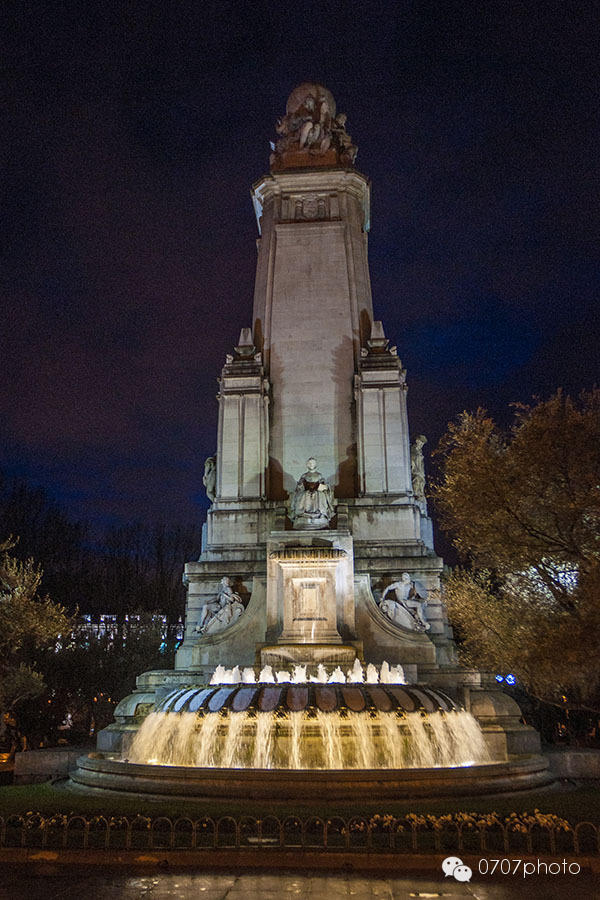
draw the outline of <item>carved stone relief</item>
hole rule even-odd
[[[236,622],[244,612],[245,608],[240,595],[233,590],[231,580],[225,576],[221,581],[221,587],[215,598],[209,601],[202,607],[199,618],[193,630],[196,634],[205,635],[220,632]]]
[[[425,610],[427,603],[427,590],[418,582],[412,580],[410,574],[405,572],[399,581],[394,581],[386,587],[378,602],[379,609],[393,624],[419,632],[428,631],[430,626],[426,619]]]

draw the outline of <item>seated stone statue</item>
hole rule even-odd
[[[290,515],[295,529],[319,529],[328,527],[330,519],[334,516],[333,491],[320,473],[316,469],[316,460],[312,457],[307,460],[307,470],[299,479],[292,499]]]
[[[203,606],[200,617],[193,631],[204,635],[222,631],[239,619],[245,608],[239,595],[232,590],[231,581],[227,576],[221,580],[221,587],[216,598]]]
[[[379,605],[381,610],[393,623],[418,631],[425,631],[430,629],[430,625],[426,620],[424,612],[427,602],[418,592],[415,585],[411,580],[409,573],[403,573],[400,580],[387,586],[383,594]],[[387,596],[393,592],[396,599]]]

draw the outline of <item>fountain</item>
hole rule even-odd
[[[138,731],[124,743],[120,761],[96,754],[81,761],[73,780],[86,785],[158,793],[211,795],[301,799],[314,796],[330,799],[375,799],[380,797],[492,792],[547,783],[546,769],[535,756],[507,763],[493,762],[490,750],[478,721],[441,689],[404,683],[401,666],[367,664],[366,671],[357,659],[345,674],[339,666],[330,673],[319,663],[316,675],[307,675],[307,664],[274,673],[270,665],[263,666],[257,678],[252,668],[217,666],[209,685],[179,687],[168,692],[143,721]]]
[[[252,322],[226,359],[219,382],[219,421],[216,453],[205,461],[204,483],[210,503],[199,560],[186,564],[184,580],[188,588],[185,635],[173,671],[146,672],[138,678],[136,691],[117,706],[114,723],[98,735],[98,752],[81,759],[73,780],[89,786],[143,792],[226,797],[371,799],[505,790],[544,784],[550,779],[535,731],[521,724],[519,706],[482,673],[460,667],[439,584],[443,563],[435,552],[425,493],[424,435],[409,443],[405,369],[372,310],[366,240],[370,218],[370,183],[354,166],[356,150],[330,92],[320,84],[304,83],[291,93],[271,157],[271,171],[254,185],[252,195],[260,237]]]
[[[267,667],[250,687],[233,669],[216,672],[208,688],[176,688],[148,715],[126,751],[129,763],[173,766],[282,769],[355,769],[418,768],[434,766],[463,766],[491,761],[486,744],[476,720],[441,691],[391,682],[387,665],[387,679],[381,680],[379,670],[369,663],[365,683],[361,664],[357,661],[346,677],[339,667],[328,678],[323,666],[319,676],[306,679],[306,667],[296,666],[293,671],[278,672],[276,683]]]

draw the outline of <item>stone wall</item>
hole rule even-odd
[[[17,753],[15,757],[14,773],[13,780],[15,784],[41,783],[61,776],[65,776],[76,769],[77,759],[90,751],[89,747],[70,747],[64,747],[25,751]]]

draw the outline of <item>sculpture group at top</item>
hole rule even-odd
[[[276,128],[279,139],[271,145],[273,151],[270,159],[271,169],[285,168],[289,163],[291,154],[301,154],[294,159],[294,165],[311,165],[315,158],[332,157],[332,164],[353,165],[358,150],[345,130],[346,115],[342,113],[336,114],[336,104],[330,91],[321,85],[313,83],[302,83],[291,93],[286,106],[286,115],[277,121]]]

